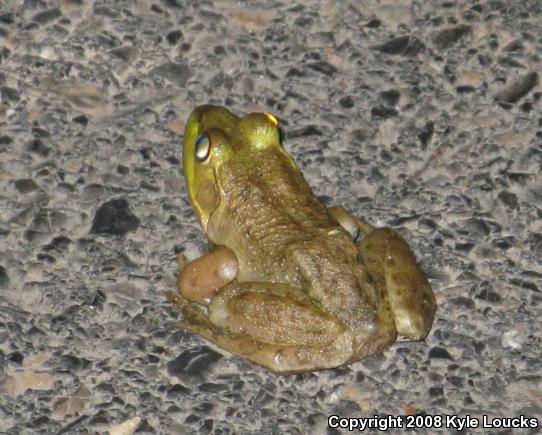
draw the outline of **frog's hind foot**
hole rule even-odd
[[[327,209],[331,214],[344,229],[349,232],[353,240],[358,240],[362,236],[376,229],[372,225],[365,221],[353,215],[347,211],[344,207],[340,206],[333,206]]]
[[[192,325],[197,324],[201,324],[208,328],[213,329],[214,327],[207,316],[199,306],[184,299],[182,296],[175,292],[167,291],[166,294],[167,299],[173,304],[177,306],[181,311],[185,320],[173,322],[170,327],[174,329],[180,328],[193,330]]]

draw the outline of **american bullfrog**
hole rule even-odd
[[[252,113],[240,118],[222,107],[204,105],[196,108],[189,117],[185,130],[183,148],[183,168],[190,202],[211,246],[210,252],[186,264],[183,256],[179,256],[180,274],[178,282],[179,293],[169,293],[170,300],[179,306],[183,314],[180,326],[196,333],[224,349],[278,373],[306,372],[340,366],[382,351],[400,337],[413,340],[423,339],[430,330],[436,308],[436,301],[430,285],[406,242],[392,229],[374,227],[338,206],[326,208],[313,193],[295,162],[282,145],[277,118],[267,113]]]

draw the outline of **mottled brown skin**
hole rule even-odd
[[[184,318],[180,325],[206,338],[221,347],[278,373],[304,372],[339,366],[382,351],[396,340],[397,334],[410,339],[423,339],[430,329],[436,307],[434,295],[406,242],[390,228],[377,229],[350,215],[341,207],[327,208],[316,198],[293,160],[280,144],[276,120],[268,115],[255,113],[239,118],[222,108],[213,106],[200,106],[192,114],[187,124],[183,149],[183,165],[191,202],[214,250],[182,268],[179,280],[179,295],[169,296],[183,310]],[[202,162],[195,157],[195,142],[204,134],[210,143],[210,155]],[[352,235],[364,236],[357,245]]]

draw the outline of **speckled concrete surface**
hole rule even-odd
[[[243,433],[336,433],[327,423],[327,416],[359,417],[414,414],[537,418],[542,425],[541,277],[542,233],[542,116],[540,87],[542,4],[539,0],[390,1],[386,0],[273,2],[199,1],[0,0],[0,433],[9,433]],[[180,315],[163,296],[174,287],[177,274],[176,253],[184,250],[190,259],[204,252],[207,244],[189,207],[179,162],[182,127],[192,107],[203,102],[220,103],[239,113],[256,110],[272,111],[281,119],[289,148],[310,183],[327,204],[340,204],[378,225],[391,225],[407,238],[431,279],[439,306],[432,331],[424,342],[396,344],[383,354],[346,367],[312,374],[280,377],[215,348],[192,334],[167,328]],[[536,433],[531,427],[513,433]],[[487,431],[512,434],[504,428]]]

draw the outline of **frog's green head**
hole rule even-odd
[[[270,147],[281,148],[278,121],[274,116],[266,113],[250,113],[240,119],[225,108],[209,105],[198,106],[191,114],[185,129],[183,145],[183,169],[189,197],[197,217],[203,229],[207,232],[207,224],[212,213],[218,206],[220,202],[220,167],[227,161],[233,160],[241,162],[250,162],[251,152],[266,149]]]

